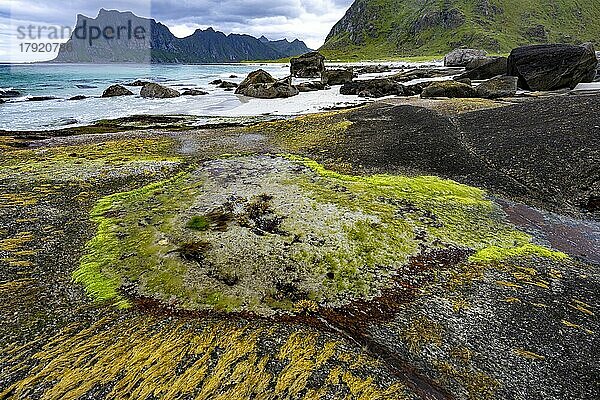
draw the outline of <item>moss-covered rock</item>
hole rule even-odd
[[[335,173],[310,160],[292,157],[250,156],[207,161],[194,171],[129,192],[109,196],[98,202],[91,216],[99,225],[97,236],[88,243],[87,252],[74,276],[95,299],[112,301],[121,306],[129,306],[128,295],[148,297],[186,310],[249,311],[269,315],[275,311],[295,312],[298,302],[312,301],[322,307],[341,307],[358,299],[372,299],[391,286],[411,256],[430,248],[457,247],[471,250],[473,262],[488,263],[514,256],[531,255],[563,258],[563,254],[532,244],[529,236],[514,229],[481,190],[433,177],[372,176],[360,177]]]

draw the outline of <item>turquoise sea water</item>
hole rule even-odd
[[[214,116],[243,104],[244,100],[232,93],[208,84],[211,80],[222,79],[238,83],[250,72],[257,69],[258,65],[240,64],[214,65],[119,65],[36,64],[32,65],[0,65],[0,89],[15,89],[22,93],[22,97],[12,99],[8,102],[0,105],[0,130],[32,130],[49,129],[90,123],[100,119],[140,114],[182,114]],[[185,88],[199,88],[211,93],[205,96],[185,97],[170,99],[146,99],[131,96],[105,99],[99,97],[108,86],[117,83],[127,83],[137,79],[150,80],[181,90]],[[283,77],[289,74],[289,69],[279,64],[259,65],[276,77]],[[37,102],[26,101],[33,96],[53,96],[59,99]],[[76,95],[84,95],[90,97],[84,100],[74,101],[66,100]],[[135,94],[139,94],[140,87],[129,87]],[[236,78],[229,77],[236,74]]]

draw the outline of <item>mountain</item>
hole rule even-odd
[[[461,46],[485,49],[497,53],[507,53],[513,48],[524,44],[561,42],[565,43],[600,42],[600,7],[597,1],[565,0],[355,0],[345,15],[331,30],[321,51],[330,57],[369,59],[387,57],[429,55],[439,55]]]
[[[76,26],[68,42],[62,46],[57,57],[52,61],[63,63],[218,63],[260,60],[272,60],[299,55],[311,51],[302,41],[296,40],[289,42],[285,40],[271,41],[263,37],[260,40],[249,35],[232,34],[226,35],[211,28],[204,30],[197,29],[190,37],[177,38],[170,31],[168,27],[152,19],[139,17],[130,12],[123,12],[101,9],[96,18],[91,18],[78,14]]]

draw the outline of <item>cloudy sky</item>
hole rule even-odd
[[[286,38],[290,40],[297,38],[305,41],[310,48],[319,48],[331,28],[343,15],[353,0],[144,0],[140,1],[128,0],[0,0],[0,61],[18,61],[21,57],[20,41],[15,40],[16,31],[19,26],[74,26],[77,13],[93,17],[97,15],[100,8],[131,11],[140,16],[151,17],[167,25],[176,36],[182,37],[190,34],[198,27],[204,29],[210,26],[226,33],[245,33],[257,36],[264,35],[271,39]]]

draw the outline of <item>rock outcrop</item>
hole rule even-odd
[[[375,79],[355,81],[345,84],[340,88],[340,93],[344,95],[357,95],[363,97],[377,98],[392,95],[403,96],[405,93],[405,87],[401,84],[391,79],[385,78],[381,79]]]
[[[285,98],[294,96],[298,94],[299,90],[291,84],[291,77],[286,78],[281,80],[277,80],[264,70],[260,69],[249,74],[247,78],[239,85],[235,93],[238,94],[250,97],[271,99],[276,98]]]
[[[425,88],[421,94],[421,98],[436,98],[440,97],[455,98],[474,98],[478,97],[477,93],[474,88],[466,84],[455,81],[441,81],[437,82],[434,82]]]
[[[518,88],[517,85],[517,78],[510,76],[504,76],[502,77],[497,77],[486,81],[477,86],[476,89],[477,95],[482,98],[493,99],[507,97],[513,97],[516,93]]]
[[[508,75],[519,77],[518,86],[524,89],[540,91],[549,91],[564,88],[572,88],[583,82],[592,82],[596,76],[598,63],[593,45],[589,44],[580,46],[561,44],[551,44],[549,45],[537,45],[521,47],[513,50],[508,59]]]
[[[467,71],[460,75],[459,79],[466,78],[473,80],[483,80],[490,79],[497,76],[506,75],[507,71],[507,57],[489,57],[482,59],[476,59],[467,65],[473,68],[467,68]]]
[[[127,96],[135,94],[128,89],[121,85],[117,84],[114,85],[112,85],[105,90],[102,95],[103,99],[104,98],[112,97]]]
[[[290,69],[292,77],[309,78],[315,78],[320,77],[325,68],[325,63],[324,65],[325,58],[320,52],[310,52],[293,59],[292,57]]]
[[[324,85],[332,85],[330,86],[338,85],[342,85],[346,83],[352,82],[354,73],[352,68],[346,68],[344,69],[329,69],[322,72],[321,79]]]
[[[181,96],[181,93],[174,89],[166,87],[156,83],[150,83],[143,86],[141,90],[140,95],[145,98],[175,98]]]

